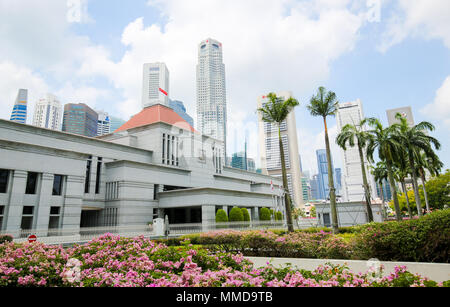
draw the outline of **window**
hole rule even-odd
[[[0,206],[0,231],[2,230],[3,222],[4,212],[5,206]]]
[[[5,170],[1,169],[0,172],[0,193],[7,193],[8,183],[9,174],[9,170]]]
[[[27,178],[26,189],[25,194],[36,194],[36,190],[38,177],[38,173],[30,172],[29,172],[27,176]]]
[[[52,195],[57,196],[61,196],[62,194],[62,190],[63,176],[61,175],[54,175],[53,189],[52,194]]]
[[[101,173],[102,159],[100,156],[98,159],[97,165],[96,176],[96,180],[95,193],[98,194],[100,193],[100,182]]]
[[[33,221],[34,207],[32,206],[24,206],[23,208],[21,225],[21,229],[23,230],[27,230],[32,229]]]
[[[50,210],[50,216],[48,228],[51,229],[55,229],[59,228],[60,212],[60,207],[51,207]]]
[[[324,226],[326,227],[330,227],[331,225],[330,214],[328,213],[324,213],[323,216]]]
[[[92,156],[89,156],[87,163],[86,169],[85,184],[85,192],[86,194],[89,193],[90,180],[90,176],[92,163]]]

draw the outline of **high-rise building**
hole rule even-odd
[[[85,104],[81,103],[77,104],[69,103],[64,106],[63,127],[63,131],[75,134],[84,135],[84,136],[93,137],[97,136],[98,115],[95,111]]]
[[[342,173],[341,168],[335,168],[335,172],[334,174],[335,178],[336,192],[337,195],[341,195],[342,185]]]
[[[286,119],[281,125],[281,135],[285,158],[286,168],[287,172],[288,188],[295,206],[300,207],[304,206],[301,181],[302,175],[300,169],[299,153],[295,115],[294,110],[288,114]],[[262,121],[262,115],[258,112],[259,134],[259,139],[261,159],[261,166],[263,173],[277,177],[282,177],[281,161],[278,130],[278,125],[273,124]],[[257,108],[263,108],[265,104],[270,100],[265,96],[258,96]],[[293,93],[286,91],[276,93],[277,97],[285,99],[291,98]]]
[[[186,109],[182,101],[174,100],[169,99],[169,107],[171,108],[187,122],[193,127],[194,127],[194,122],[192,117],[188,114],[187,115]]]
[[[126,121],[120,118],[114,116],[110,116],[110,131],[111,133],[115,131],[120,128],[120,127],[126,123]]]
[[[108,134],[111,132],[111,123],[110,118],[107,112],[101,111],[96,111],[98,115],[97,128],[97,136]]]
[[[62,130],[62,105],[55,95],[48,93],[37,102],[34,110],[33,123],[34,126],[55,130]]]
[[[342,196],[344,201],[361,201],[365,199],[365,194],[363,186],[363,179],[361,167],[361,161],[357,144],[353,147],[348,146],[345,151],[341,149],[341,154],[343,158],[343,170],[342,191]],[[358,125],[364,118],[363,110],[361,101],[359,99],[355,101],[339,104],[338,111],[336,115],[338,132],[340,132],[345,125],[349,124],[354,125]],[[370,190],[372,195],[376,191],[374,179],[370,172],[369,163],[363,149],[366,173]]]
[[[387,179],[383,179],[382,184],[382,190],[381,192],[381,187],[379,183],[377,181],[376,186],[377,196],[381,199],[383,198],[382,195],[383,192],[384,199],[386,203],[392,200],[392,195],[389,183]]]
[[[329,198],[330,188],[329,189],[328,170],[328,162],[327,158],[326,151],[325,149],[320,149],[316,151],[317,162],[318,164],[318,193],[319,199],[325,200]],[[332,166],[332,170],[333,168],[333,162],[331,160]],[[336,183],[335,186],[336,188]]]
[[[256,172],[255,163],[254,159],[250,158],[249,159],[245,153],[246,152],[237,152],[239,153],[234,153],[232,156],[231,163],[231,167],[249,171],[254,172]]]
[[[200,43],[198,49],[197,82],[197,128],[201,133],[222,141],[224,147],[222,153],[225,158],[226,156],[227,112],[226,95],[225,72],[225,66],[223,62],[223,53],[222,44],[216,40],[208,38]]]
[[[386,112],[388,120],[388,124],[391,125],[395,123],[399,123],[400,122],[396,117],[396,113],[400,113],[402,117],[406,118],[409,125],[412,126],[414,125],[414,119],[412,111],[412,108],[409,106],[405,107],[387,110]]]
[[[301,178],[302,184],[302,189],[303,199],[305,202],[311,200],[311,189],[310,182],[309,178],[305,177],[303,177]]]
[[[313,175],[311,181],[310,179],[311,195],[311,199],[314,200],[318,200],[320,199],[319,190],[318,177],[320,176],[317,174],[315,175]]]
[[[145,108],[153,105],[160,104],[167,106],[169,106],[169,72],[166,65],[163,63],[145,63],[143,69],[143,75],[142,98],[142,107]]]
[[[27,116],[27,110],[28,90],[26,89],[19,89],[18,93],[12,112],[10,119],[10,120],[15,122],[20,123],[26,124]]]

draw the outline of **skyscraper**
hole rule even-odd
[[[108,134],[111,132],[111,123],[109,115],[106,112],[102,111],[96,111],[98,115],[97,128],[97,136]]]
[[[223,55],[222,44],[216,40],[208,38],[200,43],[198,49],[197,82],[197,128],[202,133],[224,142],[222,152],[224,157],[226,157],[226,139],[227,111],[226,96],[225,73],[225,66],[223,62]]]
[[[193,127],[194,127],[194,122],[192,117],[188,114],[187,115],[186,109],[182,101],[174,100],[169,99],[169,107],[171,108],[187,122]]]
[[[319,175],[317,174],[315,175],[313,175],[311,181],[310,179],[311,195],[312,200],[318,200],[320,199],[319,190],[318,177]]]
[[[318,179],[317,177],[318,183],[318,195],[319,199],[323,199],[324,200],[328,199],[330,190],[329,188],[328,171],[328,163],[327,159],[326,150],[324,149],[320,149],[316,151],[317,162],[318,164]],[[333,169],[333,162],[331,168]]]
[[[143,71],[142,101],[142,107],[145,108],[157,104],[161,104],[169,107],[169,72],[166,65],[163,63],[148,63],[144,64]]]
[[[120,118],[112,116],[110,116],[110,131],[111,133],[115,131],[120,128],[120,127],[126,123],[126,121]]]
[[[95,111],[85,104],[81,103],[77,104],[69,103],[64,106],[63,127],[63,131],[75,134],[84,135],[84,136],[93,137],[97,136],[98,115]]]
[[[256,172],[255,163],[254,159],[250,158],[246,156],[245,152],[237,152],[239,153],[234,153],[232,156],[231,163],[231,167],[236,168],[253,172]]]
[[[302,207],[304,203],[303,198],[301,178],[300,164],[295,114],[292,110],[281,125],[281,135],[285,158],[288,184],[288,188],[295,206]],[[280,150],[279,143],[278,126],[273,124],[262,121],[262,116],[258,111],[259,135],[261,162],[262,173],[277,177],[282,177]],[[265,96],[259,96],[257,102],[257,109],[261,108],[270,100]],[[276,93],[277,97],[285,99],[292,97],[292,93],[287,91]]]
[[[10,120],[16,122],[26,124],[27,116],[27,110],[28,90],[26,89],[19,89],[17,97],[14,105],[13,108]]]
[[[340,150],[343,158],[343,174],[344,176],[342,182],[342,196],[344,201],[363,201],[365,196],[363,185],[363,180],[361,166],[361,161],[357,144],[353,147],[347,146],[347,150]],[[338,132],[341,132],[343,127],[348,124],[354,125],[358,125],[364,118],[363,110],[361,101],[359,99],[355,101],[339,104],[338,111],[336,115]],[[375,186],[375,182],[370,172],[366,155],[364,153],[364,157],[366,173],[371,194],[373,197],[376,190]]]
[[[35,107],[33,119],[33,125],[44,128],[55,130],[62,130],[62,105],[55,95],[48,93],[37,102]]]

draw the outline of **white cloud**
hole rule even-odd
[[[27,122],[31,125],[35,102],[44,94],[48,91],[48,86],[41,76],[32,72],[32,71],[27,68],[18,66],[10,62],[0,62],[0,87],[0,118],[9,119],[19,89],[28,89],[28,118]]]
[[[401,42],[408,37],[418,37],[428,39],[441,39],[448,49],[450,46],[450,18],[448,18],[448,12],[450,12],[450,1],[446,0],[399,0],[397,10],[389,19],[387,29],[383,36],[382,42],[379,44],[378,49],[383,52],[387,51],[391,47]]]
[[[450,75],[444,81],[441,87],[437,90],[436,95],[434,101],[430,104],[427,105],[420,111],[425,115],[433,119],[442,121],[450,129]]]

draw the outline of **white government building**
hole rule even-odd
[[[277,192],[282,180],[269,176],[227,167],[218,149],[223,147],[222,141],[200,134],[169,107],[157,103],[144,109],[113,133],[93,138],[13,122],[0,119],[0,231],[17,234],[21,229],[77,229],[81,227],[139,225],[145,225],[157,217],[168,215],[170,223],[197,223],[214,222],[217,209],[229,210],[234,206],[248,208],[252,219],[258,219],[260,207],[273,207],[276,202],[282,202]],[[270,188],[272,180],[276,189]]]

